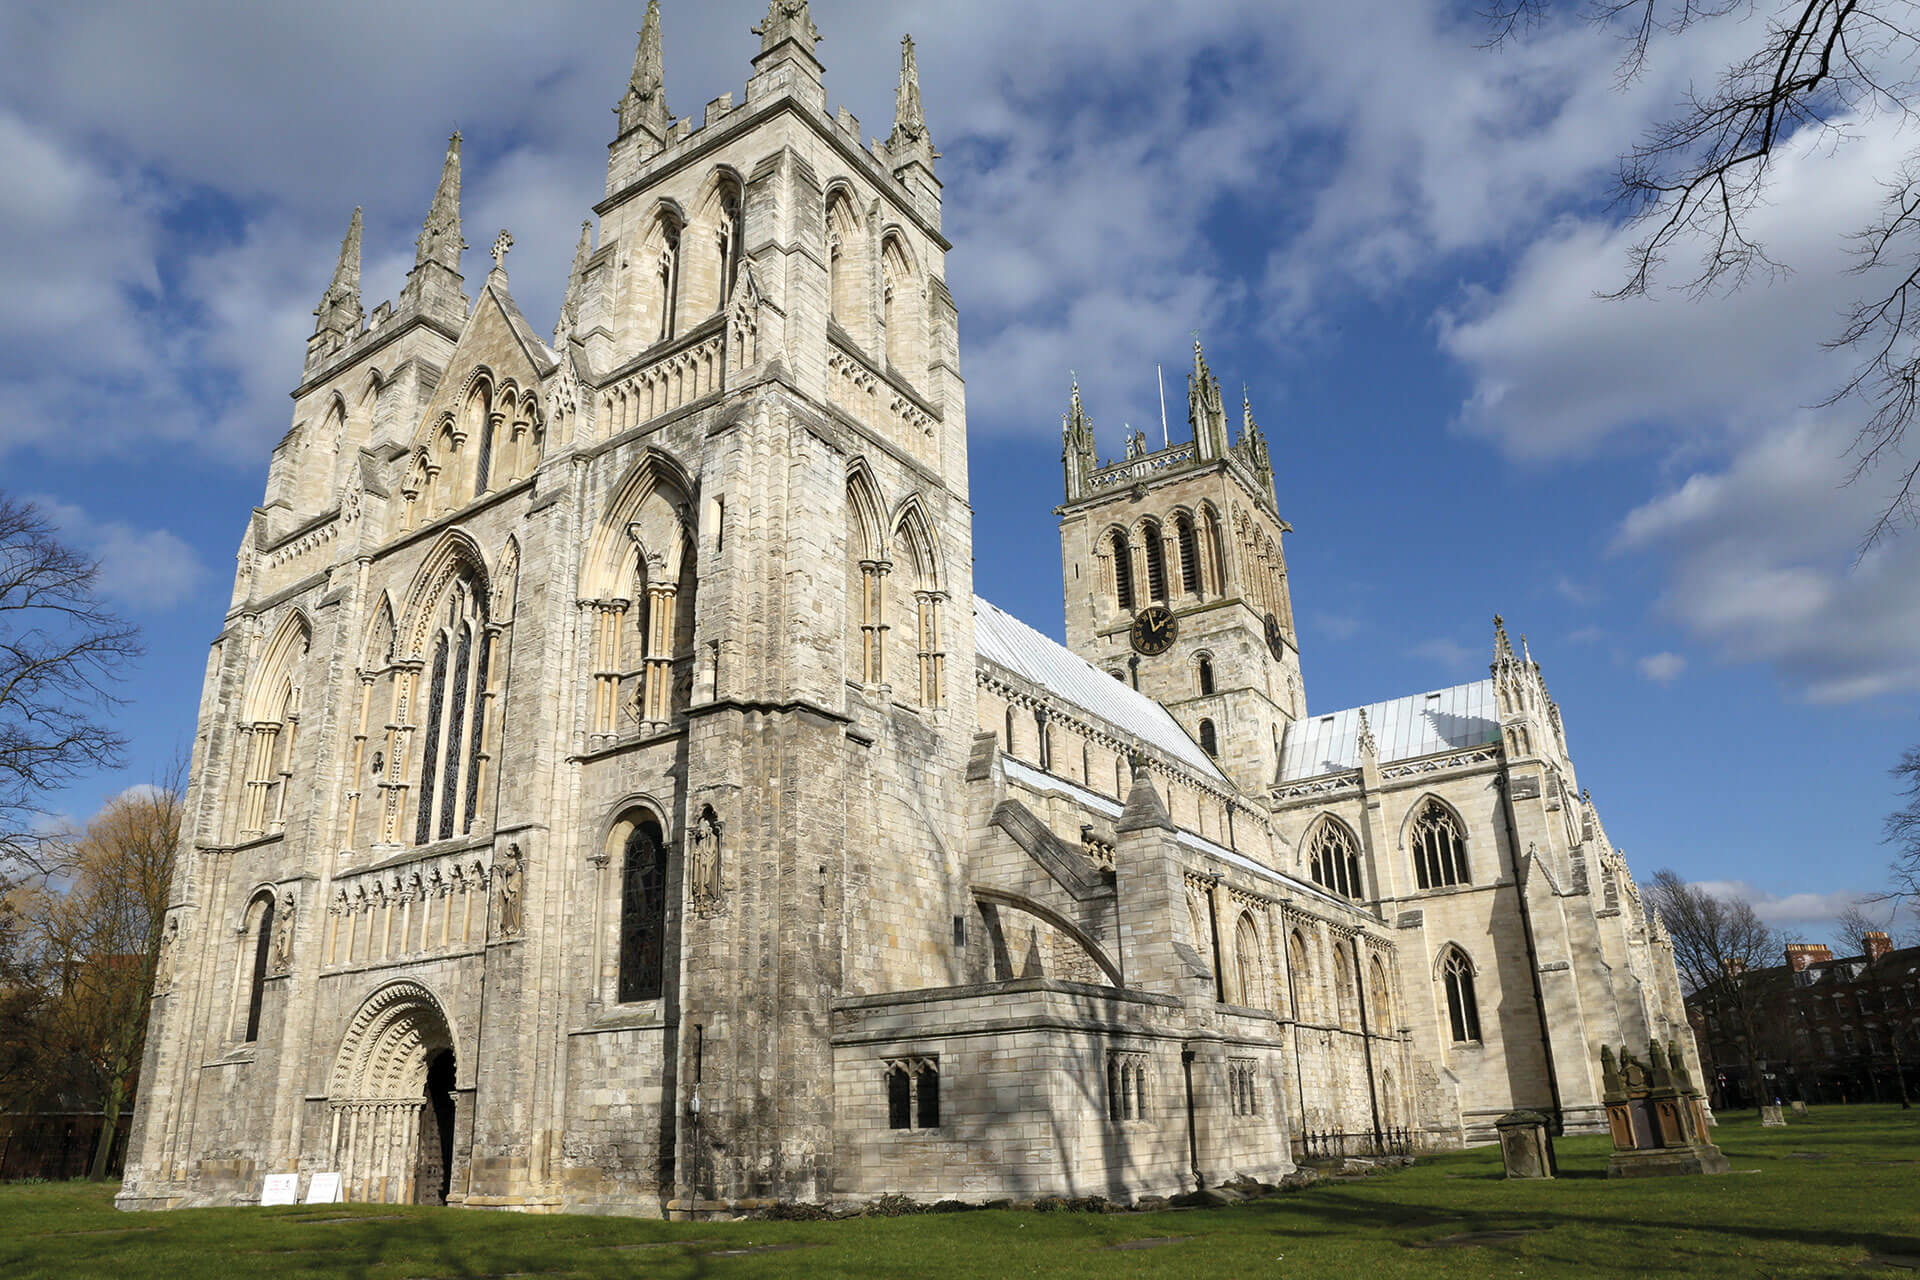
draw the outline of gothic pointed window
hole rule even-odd
[[[249,1043],[257,1041],[260,1029],[265,987],[270,959],[271,940],[274,928],[275,904],[271,894],[263,894],[253,903],[254,927],[249,938],[252,953],[248,992],[248,1001],[243,1040]]]
[[[1420,808],[1411,828],[1411,850],[1419,888],[1429,889],[1470,882],[1463,836],[1459,822],[1451,812],[1437,800],[1429,798]]]
[[[738,186],[729,181],[724,184],[721,196],[718,221],[715,231],[719,261],[719,306],[724,307],[731,296],[736,280],[744,248],[744,227],[742,215],[742,203]]]
[[[661,828],[649,818],[635,823],[624,848],[620,918],[619,975],[618,1000],[623,1004],[659,998],[662,994],[666,927],[666,853]]]
[[[421,739],[421,769],[415,820],[415,844],[423,844],[469,834],[480,809],[486,709],[492,640],[487,628],[485,592],[473,577],[462,573],[449,590],[433,642],[433,657],[426,694],[427,712]]]
[[[1265,967],[1261,960],[1258,930],[1250,914],[1243,912],[1237,923],[1235,933],[1235,956],[1239,977],[1239,1003],[1244,1007],[1264,1008],[1267,1004],[1265,974]]]
[[[1155,601],[1169,600],[1164,552],[1164,539],[1160,524],[1148,522],[1141,526],[1141,535],[1146,562],[1148,598]]]
[[[680,229],[671,222],[663,219],[660,224],[661,249],[655,263],[652,284],[652,301],[657,321],[656,341],[664,341],[675,336],[677,300],[679,277]]]
[[[1310,874],[1315,883],[1345,898],[1356,899],[1362,897],[1362,891],[1357,843],[1350,829],[1335,819],[1328,818],[1321,822],[1311,837],[1308,848]]]
[[[1131,614],[1135,608],[1135,597],[1130,539],[1124,530],[1112,529],[1106,537],[1103,558],[1110,565],[1111,585],[1119,611]]]
[[[941,1124],[938,1067],[936,1058],[920,1058],[890,1062],[885,1073],[889,1129],[909,1129],[924,1130],[938,1128]]]
[[[1481,1036],[1472,965],[1456,946],[1449,950],[1442,967],[1442,975],[1446,993],[1452,1040],[1456,1043],[1478,1042]]]
[[[1295,1004],[1293,1015],[1296,1020],[1307,1020],[1314,1006],[1312,982],[1313,978],[1309,951],[1304,936],[1297,928],[1288,935],[1288,959]]]
[[[1196,531],[1192,518],[1183,512],[1175,517],[1176,538],[1179,551],[1182,590],[1189,595],[1199,595],[1202,590],[1201,569]]]

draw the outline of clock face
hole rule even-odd
[[[1135,651],[1148,656],[1156,656],[1165,653],[1175,641],[1178,631],[1178,621],[1165,606],[1152,605],[1137,614],[1130,629],[1130,641]]]
[[[1270,612],[1265,615],[1265,638],[1273,658],[1277,661],[1284,659],[1284,635],[1278,620],[1274,614]]]

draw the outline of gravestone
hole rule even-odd
[[[272,1174],[265,1177],[260,1203],[261,1207],[284,1205],[295,1205],[298,1201],[298,1174]]]
[[[1656,1038],[1650,1044],[1644,1065],[1623,1048],[1617,1062],[1608,1047],[1601,1050],[1605,1105],[1615,1149],[1608,1166],[1608,1177],[1660,1176],[1730,1172],[1730,1166],[1724,1154],[1708,1140],[1704,1101],[1687,1076],[1683,1059],[1676,1048],[1667,1051]]]
[[[305,1203],[310,1204],[329,1204],[340,1203],[342,1198],[342,1178],[339,1172],[315,1173],[310,1180]]]
[[[1787,1122],[1785,1118],[1784,1108],[1778,1103],[1761,1106],[1761,1127],[1786,1127]]]
[[[1807,1103],[1803,1100],[1795,1100],[1790,1103],[1790,1108],[1791,1114],[1797,1117],[1805,1118],[1809,1115]]]
[[[1535,1179],[1555,1177],[1557,1169],[1546,1115],[1531,1111],[1515,1111],[1501,1117],[1496,1123],[1507,1178]]]

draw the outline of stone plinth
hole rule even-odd
[[[1515,1111],[1501,1117],[1496,1123],[1507,1178],[1534,1179],[1555,1177],[1557,1170],[1547,1118],[1540,1113],[1531,1111]]]

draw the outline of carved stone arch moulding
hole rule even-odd
[[[1448,962],[1453,956],[1458,955],[1470,976],[1478,977],[1477,966],[1470,952],[1457,941],[1446,940],[1437,948],[1432,964],[1434,981],[1443,981]]]
[[[402,633],[405,637],[404,659],[424,661],[428,640],[437,619],[437,607],[456,576],[464,570],[472,575],[477,598],[484,604],[491,598],[490,576],[482,551],[469,535],[459,530],[449,530],[426,557],[408,593],[407,618]]]
[[[328,1097],[335,1102],[356,1099],[417,1099],[424,1091],[429,1058],[441,1049],[453,1050],[458,1042],[445,1007],[430,989],[415,980],[401,979],[373,991],[353,1015],[342,1038],[328,1086]],[[470,1079],[472,1067],[456,1053],[456,1066]]]

